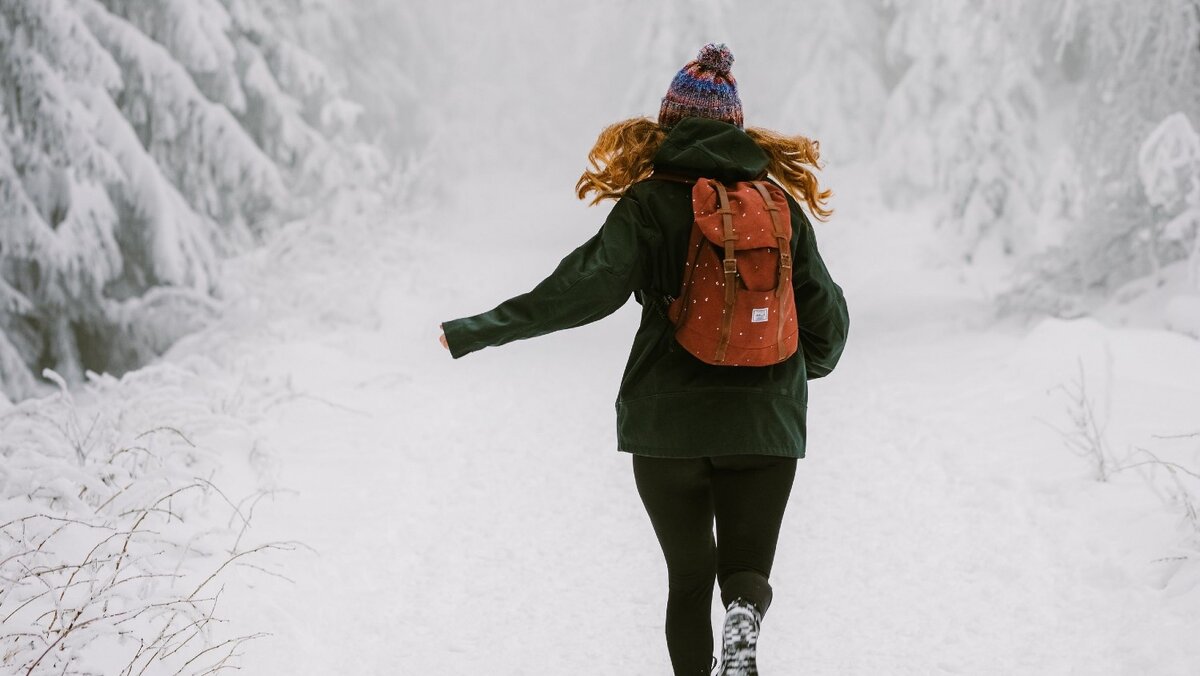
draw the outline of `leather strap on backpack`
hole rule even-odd
[[[780,359],[784,358],[787,352],[784,343],[784,335],[785,323],[782,311],[787,298],[786,294],[791,293],[792,265],[790,243],[781,225],[778,205],[773,200],[764,183],[756,180],[753,184],[765,202],[773,227],[774,234],[779,245],[779,267],[776,294],[778,325],[777,341]]]
[[[723,228],[724,258],[723,263],[725,294],[724,301],[725,305],[716,355],[716,361],[723,363],[730,338],[733,319],[733,311],[736,299],[736,287],[737,263],[734,246],[737,236],[733,227],[733,214],[726,189],[720,181],[713,180],[719,199],[719,212],[722,218]]]

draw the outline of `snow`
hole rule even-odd
[[[227,558],[240,539],[237,507],[207,477],[239,465],[250,453],[249,424],[261,391],[202,355],[192,355],[127,374],[122,379],[89,374],[87,386],[70,392],[63,377],[47,368],[42,375],[60,388],[55,396],[25,400],[0,412],[0,525],[5,543],[0,568],[7,583],[0,594],[3,613],[4,673],[117,673],[133,663],[133,670],[201,671],[221,659],[223,628],[211,626],[203,639],[193,642],[186,632],[213,611],[222,623],[215,599],[225,564],[254,561],[252,554]],[[240,485],[225,471],[222,486],[236,496],[253,484]]]
[[[661,628],[666,579],[658,547],[633,486],[628,456],[616,453],[611,404],[637,317],[633,303],[597,324],[452,360],[436,341],[437,322],[482,310],[537,283],[564,253],[592,232],[605,211],[572,204],[565,190],[526,195],[548,207],[535,223],[484,209],[503,184],[481,180],[466,199],[408,224],[353,230],[316,248],[297,232],[285,247],[296,266],[319,253],[329,274],[296,277],[261,296],[263,328],[235,340],[255,379],[287,378],[294,393],[255,426],[272,460],[260,479],[283,491],[255,508],[253,533],[259,539],[297,538],[316,549],[284,560],[290,582],[243,573],[245,587],[223,599],[226,613],[270,634],[246,648],[246,673],[645,674],[669,672]],[[1197,534],[1161,465],[1132,466],[1098,482],[1053,428],[1070,428],[1069,404],[1056,389],[1086,364],[1089,395],[1101,401],[1114,468],[1139,462],[1135,444],[1183,466],[1200,469],[1200,437],[1155,438],[1196,433],[1200,344],[1171,332],[1049,319],[1030,328],[994,323],[985,300],[950,271],[922,268],[922,253],[934,245],[923,214],[886,212],[854,175],[830,178],[840,188],[839,215],[817,230],[825,260],[846,291],[855,326],[843,362],[831,377],[811,384],[809,457],[801,463],[772,577],[777,598],[762,630],[761,662],[766,673],[860,674],[995,673],[1191,674],[1200,656],[1193,639],[1200,624]],[[524,238],[507,236],[522,224],[532,231]]]
[[[1200,139],[1195,128],[1198,21],[1190,0],[1149,3],[1016,3],[980,13],[965,2],[769,3],[751,14],[722,0],[544,10],[533,21],[495,2],[423,7],[409,3],[254,0],[143,3],[130,0],[0,1],[0,137],[0,543],[3,630],[88,606],[66,572],[104,530],[119,531],[165,491],[203,479],[203,494],[171,501],[153,537],[133,549],[144,571],[183,571],[193,585],[215,559],[262,543],[299,541],[315,549],[272,549],[223,571],[220,617],[231,622],[206,640],[271,633],[240,648],[246,673],[667,673],[662,621],[666,571],[613,434],[612,402],[638,313],[633,303],[599,324],[453,360],[436,344],[437,322],[486,309],[534,285],[604,217],[570,200],[570,177],[602,124],[654,111],[669,77],[708,39],[732,44],[748,122],[822,139],[839,213],[818,231],[826,261],[847,290],[854,327],[843,365],[811,388],[809,457],[801,465],[775,568],[776,602],[765,625],[762,662],[768,673],[1194,673],[1200,661],[1200,384]],[[113,672],[124,636],[109,617],[72,636],[44,668]],[[183,602],[171,582],[129,585],[93,566],[104,612]],[[997,319],[990,300],[1086,312],[1078,319]],[[50,387],[33,376],[49,363],[64,392],[13,404]],[[354,190],[381,178],[396,157],[392,196]],[[226,507],[218,493],[236,498],[254,523],[244,534]],[[73,527],[21,520],[32,508],[77,520]],[[139,365],[165,352],[163,360],[118,378],[83,371]],[[9,636],[0,666],[27,659]],[[540,49],[511,49],[513,35],[535,37]],[[45,594],[44,580],[67,585],[59,602]],[[875,157],[877,174],[845,163]],[[360,124],[387,152],[357,136]],[[268,242],[248,252],[252,232]]]
[[[254,567],[228,568],[219,610],[233,636],[268,631],[241,647],[245,673],[631,673],[668,673],[661,625],[666,581],[658,546],[634,489],[627,456],[616,453],[611,405],[637,316],[633,303],[597,324],[452,360],[436,343],[436,323],[486,308],[537,283],[564,253],[591,234],[605,212],[572,202],[569,191],[528,179],[525,198],[546,206],[535,221],[493,210],[509,185],[491,176],[448,197],[437,210],[396,211],[391,203],[363,194],[286,226],[262,248],[225,264],[230,303],[215,324],[176,343],[159,365],[127,375],[170,387],[107,390],[108,405],[139,411],[123,428],[178,420],[217,471],[212,479],[236,501],[257,488],[243,545],[295,539],[314,549],[275,553],[256,562],[289,578],[273,577]],[[1200,436],[1196,438],[1200,344],[1167,330],[1048,319],[1028,328],[995,320],[985,297],[953,267],[931,267],[941,248],[926,208],[897,213],[881,207],[871,174],[829,173],[839,192],[837,216],[817,229],[823,256],[847,293],[853,319],[851,344],[834,375],[812,384],[809,456],[800,466],[773,574],[777,598],[764,627],[760,658],[767,673],[861,674],[994,673],[1190,674],[1200,655],[1192,640],[1200,623],[1200,533],[1194,520],[1198,483],[1152,458],[1200,469]],[[1102,483],[1059,433],[1072,431],[1069,389],[1080,368],[1104,432],[1110,472]],[[36,456],[11,455],[5,466],[44,475],[37,484],[69,501],[69,464],[47,475]],[[102,653],[79,658],[103,666]]]

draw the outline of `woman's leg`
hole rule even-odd
[[[794,480],[797,459],[757,455],[712,457],[712,489],[718,545],[718,577],[724,606],[739,596],[755,605],[764,615],[772,599],[771,588],[767,581],[771,572],[783,516]]]
[[[710,616],[716,570],[716,552],[713,537],[713,506],[710,485],[711,466],[707,458],[685,459],[664,459],[633,455],[633,468],[636,485],[663,551],[668,570],[669,590],[666,615],[666,635],[670,657],[676,675],[708,676],[713,652]]]

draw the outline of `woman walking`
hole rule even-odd
[[[616,406],[618,449],[631,454],[635,482],[668,566],[666,640],[675,675],[708,675],[715,665],[710,614],[715,582],[726,610],[719,675],[756,675],[756,643],[761,622],[772,602],[770,575],[781,523],[799,459],[804,456],[808,381],[829,374],[842,355],[849,323],[845,300],[818,253],[813,229],[800,202],[818,219],[828,218],[827,197],[809,167],[817,167],[818,146],[808,139],[743,126],[743,111],[730,68],[733,58],[726,46],[709,44],[676,74],[661,104],[657,121],[638,117],[605,128],[589,156],[591,167],[576,184],[579,197],[617,201],[599,232],[569,255],[534,289],[481,314],[444,322],[441,342],[457,358],[474,351],[589,323],[613,313],[632,296],[642,305],[641,320],[620,385]],[[727,194],[754,183],[772,220],[781,247],[762,249],[778,264],[778,299],[773,297],[775,282],[758,303],[773,306],[754,309],[750,324],[719,324],[720,346],[715,357],[685,343],[683,324],[700,325],[709,306],[711,322],[732,314],[734,286],[743,294],[755,274],[735,248],[749,216],[728,205]],[[738,335],[777,322],[781,339],[790,326],[793,347],[770,353],[769,365],[734,365],[738,347]],[[692,275],[707,266],[699,225],[706,214],[725,221],[724,268]],[[724,285],[728,305],[691,296],[701,283]],[[699,197],[709,187],[721,195],[708,214]],[[721,247],[714,242],[711,255],[721,257]]]

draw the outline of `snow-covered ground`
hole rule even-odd
[[[373,228],[373,240],[331,234],[300,280],[282,279],[265,293],[292,295],[295,314],[263,312],[263,325],[236,345],[251,373],[265,380],[287,378],[296,393],[257,425],[268,457],[256,480],[283,491],[254,510],[253,530],[259,540],[299,539],[316,549],[280,558],[290,582],[241,570],[242,586],[225,595],[223,612],[244,627],[272,632],[245,647],[244,674],[667,674],[669,670],[662,630],[666,569],[632,483],[629,456],[615,452],[613,399],[637,318],[635,303],[597,324],[452,360],[437,343],[437,322],[481,311],[532,286],[598,227],[607,208],[589,210],[572,200],[568,186],[524,192],[509,213],[490,212],[506,183],[482,181],[414,219]],[[1032,329],[996,322],[969,286],[931,265],[936,247],[918,215],[889,215],[851,174],[833,179],[841,212],[817,233],[828,266],[845,288],[852,316],[852,339],[835,374],[811,385],[809,457],[801,463],[773,575],[777,598],[762,632],[760,662],[765,674],[1195,674],[1200,667],[1200,543],[1161,466],[1141,465],[1097,481],[1091,463],[1070,451],[1057,429],[1071,430],[1069,386],[1081,368],[1114,464],[1127,465],[1147,458],[1128,455],[1135,444],[1194,471],[1200,470],[1200,437],[1154,438],[1200,432],[1200,343],[1167,332],[1106,328],[1092,321],[1045,321]]]

